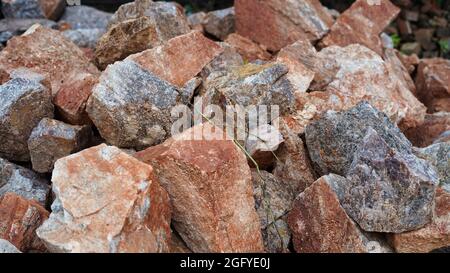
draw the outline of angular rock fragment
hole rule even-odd
[[[196,30],[203,32],[204,32],[204,30],[202,24],[203,21],[206,15],[206,13],[202,11],[191,14],[187,18],[188,22],[191,28],[191,29]]]
[[[373,1],[361,0],[357,0],[351,7],[341,14],[334,25],[332,26],[330,31],[321,42],[323,46],[327,47],[332,45],[345,46],[352,44],[360,44],[365,46],[382,55],[382,44],[379,36],[384,29],[388,26],[395,17],[399,14],[400,10],[388,0],[378,0],[374,5]]]
[[[227,43],[222,42],[218,44],[223,48],[223,52],[219,54],[215,57],[206,65],[205,65],[200,74],[204,82],[212,72],[223,71],[228,69],[231,67],[235,67],[243,65],[244,61],[242,57],[238,52],[236,48]]]
[[[448,247],[450,244],[450,193],[446,192],[439,188],[436,193],[436,206],[434,210],[435,215],[431,223],[418,230],[397,234],[390,235],[390,239],[391,243],[397,252],[412,253],[424,253],[444,247]]]
[[[415,127],[410,128],[404,131],[405,134],[412,143],[417,147],[426,147],[433,144],[433,143],[444,142],[446,141],[445,135],[447,134],[447,142],[448,140],[448,133],[450,130],[450,113],[446,112],[437,112],[439,113],[427,114],[425,116],[424,122]]]
[[[170,239],[170,216],[171,212],[168,195],[161,187],[153,173],[152,167],[140,162],[117,148],[103,144],[61,159],[56,162],[52,178],[53,188],[56,198],[52,206],[52,212],[49,219],[36,231],[38,236],[43,240],[51,252],[167,252]]]
[[[320,3],[318,0],[291,0],[287,1],[273,0],[236,0],[235,3],[236,32],[240,35],[249,38],[254,41],[265,46],[272,51],[277,51],[285,46],[294,42],[300,39],[307,39],[311,41],[315,41],[320,39],[326,34],[333,23],[333,18]]]
[[[230,140],[226,140],[224,132],[207,122],[189,129],[159,145],[137,153],[135,156],[142,161],[152,164],[162,185],[169,193],[173,207],[173,225],[187,245],[193,252],[258,252],[263,250],[260,221],[256,212],[252,189],[251,174],[244,153]]]
[[[335,173],[341,175],[346,175],[354,159],[354,155],[366,134],[369,127],[376,131],[387,143],[388,146],[401,153],[410,154],[412,151],[412,145],[401,132],[388,118],[385,114],[377,110],[366,102],[361,102],[356,106],[344,112],[340,112],[328,111],[318,120],[307,126],[305,132],[306,142],[310,156],[318,172],[323,175],[330,173]]]
[[[37,202],[25,199],[13,193],[7,193],[0,197],[0,238],[10,242],[22,252],[36,251],[45,252],[46,248],[42,241],[37,237],[35,231],[48,217],[48,212],[40,205]]]
[[[36,80],[21,78],[14,78],[0,86],[0,156],[9,160],[20,161],[28,161],[30,157],[27,145],[27,141],[33,129],[43,117],[53,117],[53,106],[51,102],[51,91]]]
[[[226,39],[225,42],[227,43],[237,50],[245,60],[251,62],[257,60],[263,60],[263,61],[271,59],[271,54],[262,47],[251,40],[240,35],[235,33],[231,33]]]
[[[434,59],[422,59],[418,65],[416,78],[417,92],[418,97],[428,108],[428,112],[432,113],[437,112],[450,112],[450,61],[444,59],[436,58]]]
[[[3,253],[21,253],[15,246],[8,241],[3,239],[0,239],[0,254]]]
[[[373,129],[369,128],[358,149],[354,154],[354,159],[347,173],[347,183],[340,184],[340,189],[343,193],[339,197],[342,205],[350,216],[358,223],[361,228],[367,231],[397,233],[418,229],[431,222],[433,215],[433,211],[435,191],[438,184],[438,176],[432,165],[410,153],[391,147],[390,141]]]
[[[54,119],[44,118],[39,123],[33,130],[28,141],[28,146],[30,153],[33,170],[34,170],[40,173],[52,172],[54,164],[58,159],[79,151],[87,147],[92,136],[92,129],[88,126],[78,126],[70,125]]]
[[[279,131],[271,125],[267,124],[264,124],[257,127],[249,129],[248,136],[245,143],[245,147],[247,152],[258,165],[262,169],[267,169],[271,167],[275,161],[276,157],[275,152],[278,148],[283,142],[283,137]],[[250,163],[251,166],[253,163]]]
[[[296,198],[292,209],[289,213],[287,218],[288,224],[292,233],[294,249],[298,252],[303,253],[362,253],[369,252],[370,248],[370,241],[346,213],[339,202],[337,185],[339,185],[346,182],[345,178],[332,174],[321,177]]]
[[[450,189],[450,142],[444,142],[440,143],[437,143],[427,147],[419,149],[415,149],[415,153],[417,156],[426,160],[432,165],[433,165],[436,170],[439,177],[439,185],[446,189]]]
[[[290,234],[288,229],[286,233],[286,224],[284,220],[284,217],[291,208],[293,202],[296,196],[294,190],[287,184],[266,171],[262,171],[252,170],[253,189],[256,209],[260,219],[265,248],[266,252],[272,253],[275,252],[287,252],[290,239]]]
[[[44,0],[46,1],[38,0],[2,0],[1,3],[2,4],[1,9],[3,15],[7,18],[46,18],[50,19],[55,20],[59,18],[63,12],[65,7],[65,1],[61,0]]]
[[[33,200],[45,207],[50,194],[50,187],[45,179],[41,178],[37,174],[30,170],[9,162],[6,160],[0,158],[0,196],[2,196],[9,192],[13,193],[29,200]]]
[[[235,15],[234,6],[226,9],[212,11],[206,14],[202,21],[203,28],[205,32],[221,40],[225,40],[227,36],[235,31]]]
[[[94,8],[89,6],[83,5],[78,6],[70,6],[66,7],[64,13],[60,19],[60,22],[64,22],[69,24],[72,29],[102,29],[106,30],[108,26],[112,14]]]

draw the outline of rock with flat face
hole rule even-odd
[[[439,58],[432,59],[422,59],[418,65],[416,78],[417,92],[418,98],[427,106],[430,113],[439,112],[450,112],[450,61]]]
[[[27,145],[27,141],[33,129],[43,117],[53,117],[53,106],[51,102],[51,94],[49,89],[34,79],[18,78],[14,78],[0,86],[0,157],[10,160],[19,161],[28,161],[30,157]]]
[[[336,189],[340,183],[347,183],[344,177],[332,174],[321,177],[297,197],[293,205],[293,209],[289,213],[287,217],[287,221],[293,236],[293,245],[296,252],[303,253],[362,253],[369,252],[370,242],[359,228],[346,213],[343,207],[340,205],[338,196],[339,192]]]
[[[264,60],[262,61],[268,60],[272,57],[270,53],[266,51],[263,47],[255,43],[251,40],[236,33],[231,33],[225,40],[226,44],[227,43],[237,50],[242,57],[249,62],[257,60]]]
[[[413,144],[414,146],[419,147],[426,147],[434,143],[443,142],[450,140],[448,132],[450,132],[450,112],[437,112],[439,113],[427,114],[425,116],[424,122],[415,127],[410,128],[404,131],[404,133]]]
[[[292,203],[296,197],[295,192],[291,189],[287,183],[277,178],[268,172],[264,171],[257,171],[255,168],[252,172],[253,190],[254,194],[256,210],[260,218],[265,248],[266,252],[287,252],[290,237],[289,232],[285,232],[286,222],[285,224],[284,218],[285,214],[291,209]],[[268,241],[268,239],[272,239],[274,241]]]
[[[371,127],[386,141],[389,147],[401,153],[410,154],[412,150],[412,145],[401,132],[388,118],[385,114],[377,110],[366,102],[361,102],[360,104],[346,111],[340,112],[329,111],[324,114],[322,118],[314,122],[307,126],[305,131],[306,143],[309,151],[310,157],[319,173],[324,175],[330,173],[335,173],[341,175],[346,175],[354,159],[354,155],[367,133],[368,128]]]
[[[46,251],[46,248],[42,241],[37,237],[35,231],[48,217],[48,212],[38,203],[34,201],[26,199],[13,193],[7,193],[0,197],[0,238],[7,240],[10,242],[22,252],[37,251],[42,252]]]
[[[333,18],[320,3],[318,0],[291,0],[287,1],[273,0],[236,0],[235,3],[236,32],[240,35],[249,38],[258,43],[266,46],[271,51],[277,51],[285,46],[294,42],[300,39],[315,41],[320,39],[326,34],[333,23]]]
[[[391,243],[397,252],[404,253],[423,253],[449,246],[450,244],[450,194],[439,188],[436,193],[435,207],[434,212],[435,215],[431,223],[418,230],[397,234],[390,235],[390,239]]]
[[[63,12],[65,7],[65,1],[61,0],[44,0],[46,1],[38,0],[2,0],[1,3],[2,4],[1,9],[3,15],[7,18],[47,18],[53,20],[55,20],[59,18]]]
[[[60,20],[70,25],[71,29],[107,29],[112,14],[94,8],[89,6],[82,5],[78,6],[67,6]]]
[[[227,36],[235,31],[235,14],[234,7],[230,7],[230,8],[208,12],[205,16],[202,21],[203,28],[205,32],[212,35],[217,38],[224,41]]]
[[[103,144],[61,159],[56,162],[52,178],[53,188],[56,198],[52,206],[52,212],[49,219],[35,232],[43,240],[51,252],[167,252],[170,239],[170,217],[171,213],[168,195],[161,187],[157,179],[154,175],[152,167],[139,161],[123,152],[117,148]]]
[[[29,200],[33,200],[45,207],[50,194],[50,187],[47,181],[36,174],[33,171],[12,163],[0,158],[0,196],[2,196],[9,192],[11,192],[24,198]]]
[[[365,46],[382,55],[383,49],[379,35],[396,17],[399,13],[400,9],[394,5],[388,0],[380,0],[376,3],[378,1],[357,0],[352,6],[339,16],[335,24],[332,26],[330,31],[327,35],[321,42],[324,46],[338,45],[341,46],[347,46],[351,44],[360,44]]]
[[[369,127],[365,136],[354,155],[354,159],[347,173],[347,183],[340,184],[340,202],[347,212],[359,225],[363,229],[370,232],[378,232],[399,233],[418,229],[431,222],[433,215],[433,211],[435,191],[438,184],[438,175],[432,165],[412,154],[393,147],[386,138],[373,129]]]
[[[21,253],[15,246],[8,241],[3,239],[0,239],[0,253]]]
[[[444,188],[450,188],[450,142],[440,142],[442,143],[437,143],[424,148],[415,149],[415,153],[417,156],[426,160],[434,166],[438,174],[439,178],[439,185]]]
[[[169,193],[173,207],[173,225],[187,245],[194,252],[258,252],[263,251],[260,220],[255,210],[250,169],[244,154],[235,144],[232,140],[227,140],[223,131],[209,123],[203,123],[171,138],[160,145],[151,147],[134,155],[140,160],[152,164],[162,185]]]
[[[92,136],[92,129],[88,126],[80,126],[70,125],[54,119],[44,118],[39,123],[33,130],[28,141],[28,147],[30,152],[32,165],[34,170],[40,173],[52,172],[54,164],[58,159],[79,151],[87,147]]]
[[[271,125],[267,124],[262,124],[262,125],[249,129],[248,135],[245,143],[245,147],[247,152],[258,165],[262,169],[268,169],[273,165],[276,160],[275,152],[284,141],[283,137],[280,132],[276,128]]]

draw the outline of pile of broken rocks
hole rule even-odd
[[[187,16],[177,3],[140,0],[122,5],[113,15],[85,6],[65,7],[63,1],[3,0],[0,38],[7,42],[0,54],[0,252],[384,252],[429,252],[450,247],[450,61],[437,58],[423,59],[407,56],[386,45],[380,35],[401,11],[388,0],[373,1],[359,0],[341,14],[323,7],[318,0],[236,0],[232,8]],[[195,98],[221,105],[279,105],[282,116],[278,119],[281,138],[268,135],[258,139],[259,143],[246,143],[220,138],[225,133],[208,120],[177,135],[171,136],[171,108],[178,105],[191,106]],[[202,140],[191,140],[193,131],[200,128],[209,136]]]

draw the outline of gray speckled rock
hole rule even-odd
[[[338,185],[339,190],[338,194],[341,204],[349,215],[366,231],[400,233],[417,229],[431,222],[433,215],[435,191],[438,184],[438,177],[434,168],[426,161],[417,157],[411,153],[400,152],[388,144],[379,133],[372,128],[368,128],[367,132],[354,156],[353,161],[347,173],[347,183],[342,183]]]
[[[440,186],[444,188],[445,190],[450,192],[450,142],[443,142],[437,143],[432,145],[425,148],[416,148],[415,153],[417,156],[426,160],[434,166],[439,176],[439,182]]]
[[[27,145],[27,141],[33,128],[37,125],[42,118],[47,117],[53,117],[53,105],[51,102],[51,94],[50,90],[35,80],[20,78],[14,78],[0,86],[0,156],[9,160],[26,161],[30,158]]]
[[[21,253],[13,244],[6,240],[2,239],[0,239],[0,253]]]
[[[48,18],[54,20],[58,18],[62,13],[65,7],[65,0],[47,0],[43,1],[39,0],[1,0],[1,6],[2,14],[7,18]]]
[[[82,6],[70,6],[66,7],[65,11],[60,20],[69,23],[72,29],[106,29],[109,23],[112,14],[110,13],[98,10],[92,7],[86,6],[80,5]]]
[[[129,59],[108,66],[101,76],[99,82],[94,88],[91,96],[87,104],[87,113],[96,126],[102,136],[109,143],[124,148],[134,148],[139,149],[159,143],[170,135],[170,128],[171,124],[170,113],[171,108],[176,105],[181,98],[179,91],[176,87],[161,79]]]
[[[295,194],[290,187],[270,173],[265,171],[252,170],[252,178],[254,191],[255,207],[261,222],[261,226],[265,248],[266,252],[287,252],[290,238],[290,234],[286,224],[283,218],[290,209],[295,198]]]
[[[341,175],[346,175],[358,147],[365,135],[368,127],[372,127],[387,143],[389,147],[393,148],[401,153],[411,153],[412,146],[408,139],[402,134],[398,127],[391,122],[385,114],[377,110],[366,102],[362,102],[347,111],[339,112],[329,111],[324,114],[321,119],[308,125],[305,131],[306,141],[310,156],[314,164],[316,169],[321,175],[325,175],[329,173],[335,173]]]
[[[221,40],[225,40],[227,36],[235,31],[235,17],[234,19],[235,14],[234,7],[232,7],[225,9],[221,10],[217,10],[207,13],[202,22],[203,27],[206,33],[210,34]]]
[[[239,105],[245,107],[252,105],[278,105],[281,113],[289,113],[294,109],[295,103],[294,90],[291,83],[285,76],[289,69],[284,65],[279,63],[255,64],[250,63],[239,67],[232,67],[228,70],[213,72],[207,79],[205,83],[206,92],[204,97],[208,103],[220,105],[224,103],[230,105]]]
[[[75,29],[63,31],[63,36],[70,40],[78,46],[81,47],[94,49],[98,40],[105,31],[104,29],[96,28],[93,28],[89,29]]]
[[[58,159],[79,151],[87,147],[92,135],[92,129],[88,126],[78,126],[70,125],[54,119],[44,118],[39,123],[33,130],[28,141],[28,147],[30,152],[32,165],[34,170],[40,173],[52,172],[54,164]]]
[[[25,19],[15,18],[6,18],[0,20],[0,42],[5,43],[11,38],[16,35],[19,35],[26,31],[28,28],[37,23],[49,28],[56,28],[57,26],[56,22],[46,19],[33,19],[29,18]]]
[[[25,198],[34,200],[38,202],[43,206],[45,206],[50,192],[50,187],[45,179],[41,178],[37,174],[30,170],[9,162],[6,160],[0,158],[0,196],[1,196],[8,192],[12,192]]]

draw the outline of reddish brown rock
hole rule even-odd
[[[35,230],[47,219],[49,214],[40,204],[35,201],[28,200],[13,193],[7,193],[0,197],[0,238],[7,240],[23,252],[36,251],[46,251],[46,247],[36,235]]]
[[[266,51],[263,47],[255,43],[251,40],[240,35],[235,33],[231,33],[226,39],[225,42],[227,43],[237,50],[245,60],[250,62],[257,60],[268,60],[271,58],[271,54]]]
[[[399,88],[403,88],[405,94],[408,94],[411,99],[411,104],[413,104],[415,100],[414,96],[408,93],[416,94],[416,87],[413,79],[411,78],[410,73],[403,63],[401,59],[398,57],[399,55],[397,50],[387,48],[384,52],[384,59],[388,69],[393,78],[397,80]]]
[[[250,170],[243,152],[230,140],[226,140],[223,131],[208,123],[204,123],[187,130],[179,134],[160,145],[151,147],[134,155],[139,159],[153,165],[161,183],[170,195],[173,207],[173,225],[187,245],[193,252],[259,252],[264,250],[261,234],[259,218],[255,210]]]
[[[52,206],[52,212],[49,219],[36,231],[38,236],[43,240],[51,252],[168,252],[170,237],[170,218],[171,212],[168,195],[159,184],[152,167],[137,160],[115,147],[103,144],[61,159],[56,162],[52,177],[53,189],[56,198]]]
[[[431,223],[420,229],[404,233],[396,234],[391,234],[390,239],[391,243],[397,252],[414,253],[423,253],[444,247],[450,246],[450,194],[439,188],[436,193],[434,218]]]
[[[417,69],[416,81],[417,91],[417,96],[427,107],[429,113],[440,112],[450,112],[450,61],[448,60],[437,58],[432,59],[423,59],[421,60]]]
[[[339,45],[340,46],[347,46],[351,44],[360,44],[365,46],[382,55],[382,44],[379,35],[391,22],[399,13],[400,9],[395,6],[388,0],[380,0],[374,1],[362,0],[358,0],[340,16],[332,27],[330,32],[321,42],[323,46]]]
[[[408,71],[411,75],[415,72],[416,68],[420,61],[419,57],[415,54],[411,55],[406,55],[400,52],[401,51],[396,51],[396,53],[398,57],[403,64],[403,65]]]
[[[12,38],[5,49],[0,52],[0,69],[10,72],[16,68],[25,67],[44,76],[49,80],[53,97],[64,87],[74,86],[77,90],[71,91],[76,94],[79,88],[85,88],[78,83],[80,74],[89,74],[96,78],[99,73],[97,69],[86,57],[82,50],[74,44],[63,37],[59,31],[46,28],[38,25],[34,25],[23,35]]]
[[[182,87],[202,70],[204,66],[210,62],[214,57],[220,54],[223,50],[220,46],[205,37],[198,31],[189,32],[191,33],[176,37],[168,41],[165,45],[154,48],[132,56],[130,58],[147,70],[164,80],[178,87]]]
[[[425,118],[423,123],[415,127],[405,130],[404,133],[414,146],[419,147],[426,147],[434,143],[441,142],[446,140],[442,139],[440,142],[439,138],[450,131],[450,113],[446,112],[441,112],[437,113],[431,114],[426,114]]]
[[[286,1],[274,0],[235,0],[236,26],[236,32],[239,34],[267,47],[270,51],[277,51],[285,46],[294,42],[300,39],[305,39],[315,41],[322,38],[328,31],[333,22],[333,18],[320,3],[318,0],[290,0]]]
[[[359,228],[345,212],[344,208],[340,205],[338,197],[335,191],[335,184],[346,183],[345,178],[332,174],[321,177],[296,198],[292,209],[287,216],[288,224],[292,232],[294,249],[298,252],[303,253],[360,253],[369,252],[370,248],[372,244]]]

